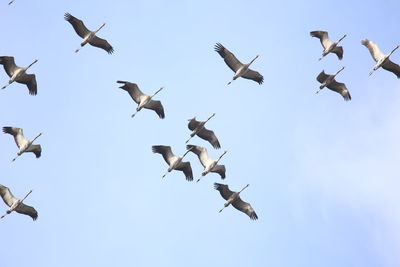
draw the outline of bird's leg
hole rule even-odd
[[[186,143],[190,142],[188,141],[191,140],[192,136],[193,137],[192,134],[188,140],[187,139],[185,143]]]
[[[168,170],[167,173],[166,171],[162,177],[163,179],[169,172]]]
[[[12,83],[9,82],[9,83],[5,85],[0,89],[4,89],[10,85]]]
[[[228,85],[230,85],[234,80],[233,78],[232,81],[228,82],[227,86]]]
[[[78,53],[82,47],[80,47],[76,49],[75,52],[76,53]]]
[[[228,206],[224,206],[223,208],[219,210],[219,214],[220,213]]]
[[[198,182],[200,181],[202,177],[205,177],[203,176],[200,177],[195,181]]]
[[[8,5],[10,5],[15,1],[13,0],[9,2]]]
[[[135,117],[135,115],[140,111],[136,111],[135,113],[131,115],[131,118]]]
[[[321,88],[314,93],[318,94],[323,88]]]
[[[370,77],[374,72],[376,69],[374,68],[369,74]]]

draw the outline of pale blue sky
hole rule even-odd
[[[386,54],[400,43],[398,32],[399,1],[389,1],[293,1],[35,1],[17,0],[9,7],[6,0],[0,9],[1,55],[14,56],[18,65],[26,66],[36,58],[40,61],[27,72],[37,74],[38,96],[28,96],[26,86],[15,84],[0,92],[0,125],[22,127],[28,139],[41,132],[42,157],[36,160],[33,155],[23,155],[15,163],[10,162],[17,150],[11,136],[0,134],[0,154],[1,182],[20,198],[30,189],[35,190],[25,202],[39,210],[39,219],[33,223],[29,217],[13,214],[0,221],[2,267],[23,266],[39,267],[90,266],[204,266],[345,267],[400,266],[400,229],[399,186],[400,84],[394,75],[381,69],[368,76],[375,63],[360,41],[365,38],[372,39]],[[213,159],[228,150],[221,162],[227,169],[227,178],[223,181],[216,175],[208,175],[199,183],[187,183],[181,172],[172,172],[164,179],[160,179],[167,167],[161,156],[151,152],[151,145],[171,145],[176,154],[183,154],[188,136],[187,119],[194,117],[205,119],[215,111],[216,115],[207,125],[219,136],[222,149],[216,151],[206,142],[196,137],[190,143],[207,147]],[[142,111],[133,119],[129,118],[136,106],[126,92],[118,88],[117,80],[136,82],[144,92],[151,93],[165,85],[164,90],[156,96],[164,105],[166,117],[163,121],[152,111]],[[114,45],[115,53],[110,56],[105,51],[89,46],[74,54],[81,40],[63,18],[65,11],[83,20],[88,28],[95,29],[103,22],[108,23],[98,34]],[[226,87],[233,74],[213,48],[216,42],[222,43],[244,63],[260,55],[251,67],[264,75],[264,85],[240,78]],[[260,218],[255,222],[231,207],[218,214],[224,202],[212,184],[220,181],[236,191],[249,182],[250,187],[242,193],[242,198],[251,203]],[[318,95],[314,94],[319,85],[315,78],[321,70],[334,74],[342,65],[347,68],[336,77],[338,81],[345,82],[352,96],[352,101],[344,102],[341,96],[325,89]],[[327,30],[334,41],[344,35],[344,58],[341,62],[332,54],[318,62],[322,49],[318,40],[309,36],[311,30]],[[196,157],[188,154],[196,178],[203,169]],[[1,86],[9,80],[2,68],[0,74]],[[396,51],[390,58],[400,64],[400,54]],[[0,212],[8,208],[1,203]]]

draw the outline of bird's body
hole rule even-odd
[[[33,152],[35,155],[37,159],[41,156],[41,152],[42,150],[40,145],[33,145],[33,143],[41,134],[41,133],[31,140],[29,140],[24,137],[23,130],[22,128],[12,127],[3,127],[3,133],[7,133],[8,134],[13,135],[15,142],[17,145],[19,149],[18,154],[17,152],[17,157],[21,155],[26,152]],[[16,159],[15,157],[13,161]]]
[[[323,49],[322,57],[318,59],[320,60],[324,57],[330,53],[335,53],[339,59],[340,61],[343,57],[343,47],[341,46],[337,46],[339,42],[347,36],[348,35],[345,35],[336,42],[334,42],[329,39],[328,32],[324,31],[311,31],[310,34],[313,37],[319,38],[322,46],[323,46],[324,50]]]
[[[345,101],[347,101],[351,100],[351,96],[349,92],[349,91],[344,83],[340,83],[335,80],[335,76],[341,71],[345,68],[343,66],[343,68],[339,70],[339,71],[332,75],[327,74],[323,71],[318,75],[316,79],[321,83],[320,88],[321,89],[316,92],[317,93],[325,87],[326,87],[342,95]]]
[[[216,183],[214,183],[214,188],[219,191],[221,195],[226,201],[225,205],[224,203],[224,208],[223,208],[218,212],[222,212],[222,210],[230,205],[234,206],[237,209],[243,212],[249,216],[252,220],[257,220],[258,218],[257,214],[255,212],[249,203],[243,201],[240,197],[240,193],[249,186],[249,184],[247,185],[241,190],[237,192],[231,191],[227,185]]]
[[[8,187],[6,187],[2,185],[0,185],[0,195],[2,198],[5,204],[9,206],[9,208],[6,212],[6,214],[2,216],[0,218],[2,218],[7,214],[9,214],[13,211],[30,216],[33,220],[37,219],[38,215],[37,211],[32,207],[24,204],[23,202],[28,196],[32,191],[32,190],[29,191],[26,196],[22,199],[15,198],[12,194]]]
[[[0,89],[4,89],[12,83],[14,82],[21,83],[27,85],[29,92],[29,94],[34,95],[38,94],[37,93],[37,85],[36,78],[34,74],[26,74],[26,71],[34,64],[39,60],[36,60],[28,66],[24,68],[25,67],[20,67],[15,64],[14,57],[7,56],[3,56],[1,57],[0,58],[0,64],[2,64],[7,74],[10,78],[7,85],[4,86]]]
[[[80,45],[82,47],[86,45],[87,43],[91,44],[91,45],[102,49],[106,51],[111,55],[114,51],[113,47],[107,42],[107,40],[100,38],[96,35],[99,30],[106,25],[105,24],[104,22],[96,31],[91,31],[87,29],[82,20],[80,20],[68,13],[65,13],[64,17],[73,27],[76,33],[83,39]],[[77,52],[81,49],[79,48],[74,51]]]
[[[204,168],[202,174],[202,178],[210,172],[214,172],[219,174],[222,180],[226,177],[225,173],[226,169],[224,165],[218,165],[218,163],[224,154],[225,155],[228,151],[224,151],[222,155],[217,159],[216,160],[212,160],[208,155],[207,149],[203,147],[191,145],[187,145],[186,148],[198,156],[200,162]],[[196,181],[198,182],[201,178],[200,178]]]
[[[172,170],[176,170],[183,171],[185,175],[186,179],[186,180],[191,181],[193,180],[193,176],[191,167],[190,162],[182,162],[184,156],[190,151],[186,151],[184,155],[181,157],[177,156],[173,154],[170,146],[167,146],[160,145],[156,146],[152,146],[152,152],[161,154],[169,166],[167,172],[162,176],[165,177],[167,173],[171,172]]]
[[[397,64],[391,61],[389,58],[393,52],[399,48],[399,46],[397,46],[388,54],[387,55],[383,54],[377,45],[371,41],[367,39],[363,40],[362,40],[361,44],[367,47],[373,59],[375,60],[376,64],[373,69],[370,73],[369,75],[370,75],[376,70],[381,67],[386,70],[390,71],[391,72],[397,76],[397,78],[400,78],[400,66]]]
[[[205,128],[205,124],[214,116],[215,116],[215,112],[214,114],[204,121],[197,121],[195,116],[194,118],[189,120],[188,127],[192,132],[190,135],[190,138],[185,142],[187,143],[190,139],[196,135],[205,140],[209,142],[214,148],[218,149],[220,148],[220,144],[214,132]]]
[[[160,101],[152,100],[153,97],[165,87],[162,87],[152,95],[147,95],[142,92],[139,88],[137,84],[128,82],[126,81],[117,81],[117,83],[121,83],[125,85],[118,87],[128,92],[131,97],[138,105],[136,109],[136,113],[135,113],[131,116],[133,117],[143,108],[154,110],[161,119],[164,119],[165,117],[164,109]]]
[[[228,83],[228,85],[233,81],[240,77],[247,79],[250,79],[257,82],[257,83],[262,84],[263,82],[263,77],[260,73],[249,68],[249,67],[259,56],[257,55],[250,63],[246,64],[241,63],[235,56],[233,53],[232,53],[221,44],[217,43],[215,46],[215,51],[219,53],[222,58],[224,58],[225,63],[235,72],[231,82]]]

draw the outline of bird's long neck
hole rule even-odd
[[[339,39],[336,43],[337,44],[344,39],[347,35],[346,33],[344,36]]]
[[[107,23],[103,23],[94,33],[95,35],[99,30],[100,32],[100,29],[104,27],[106,24]]]
[[[192,150],[190,149],[188,150],[182,155],[181,159],[182,159]]]
[[[30,65],[25,68],[25,71],[28,69],[37,62],[39,61],[37,59],[33,61]]]
[[[43,134],[41,133],[39,133],[35,138],[30,141],[31,144],[38,138]]]
[[[248,184],[237,193],[239,194],[248,187],[249,187],[249,184]]]
[[[334,74],[334,77],[340,73],[345,67],[343,66],[341,69]]]
[[[217,164],[221,159],[227,152],[228,151],[224,151],[223,154],[216,160]]]
[[[248,65],[249,66],[260,56],[258,55],[252,60],[251,61]]]
[[[205,122],[207,122],[217,114],[213,113]]]
[[[396,46],[389,54],[388,57],[400,47],[400,46]]]
[[[22,200],[21,198],[21,202],[19,203],[21,203],[31,194],[33,190],[30,190]]]
[[[163,87],[162,87],[156,91],[151,97],[153,97],[157,94],[162,90],[165,88]]]

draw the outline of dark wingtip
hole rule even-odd
[[[251,220],[258,220],[258,217],[256,213],[255,212],[250,215]]]
[[[214,50],[218,52],[219,52],[224,49],[224,46],[220,43],[216,43],[214,47]]]
[[[71,19],[72,15],[70,13],[66,12],[64,15],[64,19],[68,21]]]
[[[221,188],[219,187],[223,185],[222,184],[216,183],[214,183],[214,189],[218,190]]]

